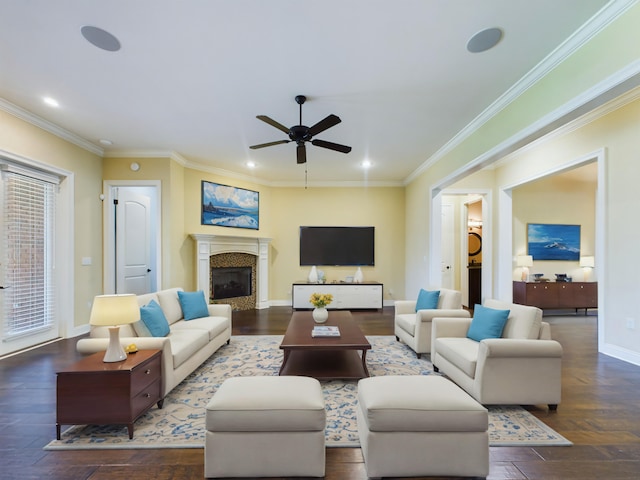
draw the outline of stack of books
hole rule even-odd
[[[312,331],[312,337],[340,337],[340,332],[338,326],[323,326],[315,325]]]

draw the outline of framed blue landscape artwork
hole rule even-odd
[[[201,225],[208,225],[252,229],[259,230],[259,192],[239,188],[206,181],[202,181]]]
[[[549,260],[578,261],[580,257],[580,225],[550,224],[541,224],[531,223],[527,225],[528,254],[532,256],[534,260]]]

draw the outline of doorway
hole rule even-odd
[[[129,182],[125,181],[105,181],[104,215],[105,223],[104,231],[105,259],[105,293],[133,293],[138,295],[160,290],[160,262],[161,240],[160,217],[160,181]]]

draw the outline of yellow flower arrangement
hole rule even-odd
[[[324,308],[332,302],[333,298],[332,294],[327,294],[313,293],[309,299],[310,303],[314,305],[314,307],[319,308]]]

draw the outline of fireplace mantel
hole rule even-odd
[[[269,246],[271,238],[244,237],[236,236],[197,234],[190,234],[196,243],[196,267],[197,289],[210,292],[210,262],[209,257],[216,254],[237,252],[251,254],[257,257],[257,274],[256,309],[269,308],[268,284],[269,274]]]

